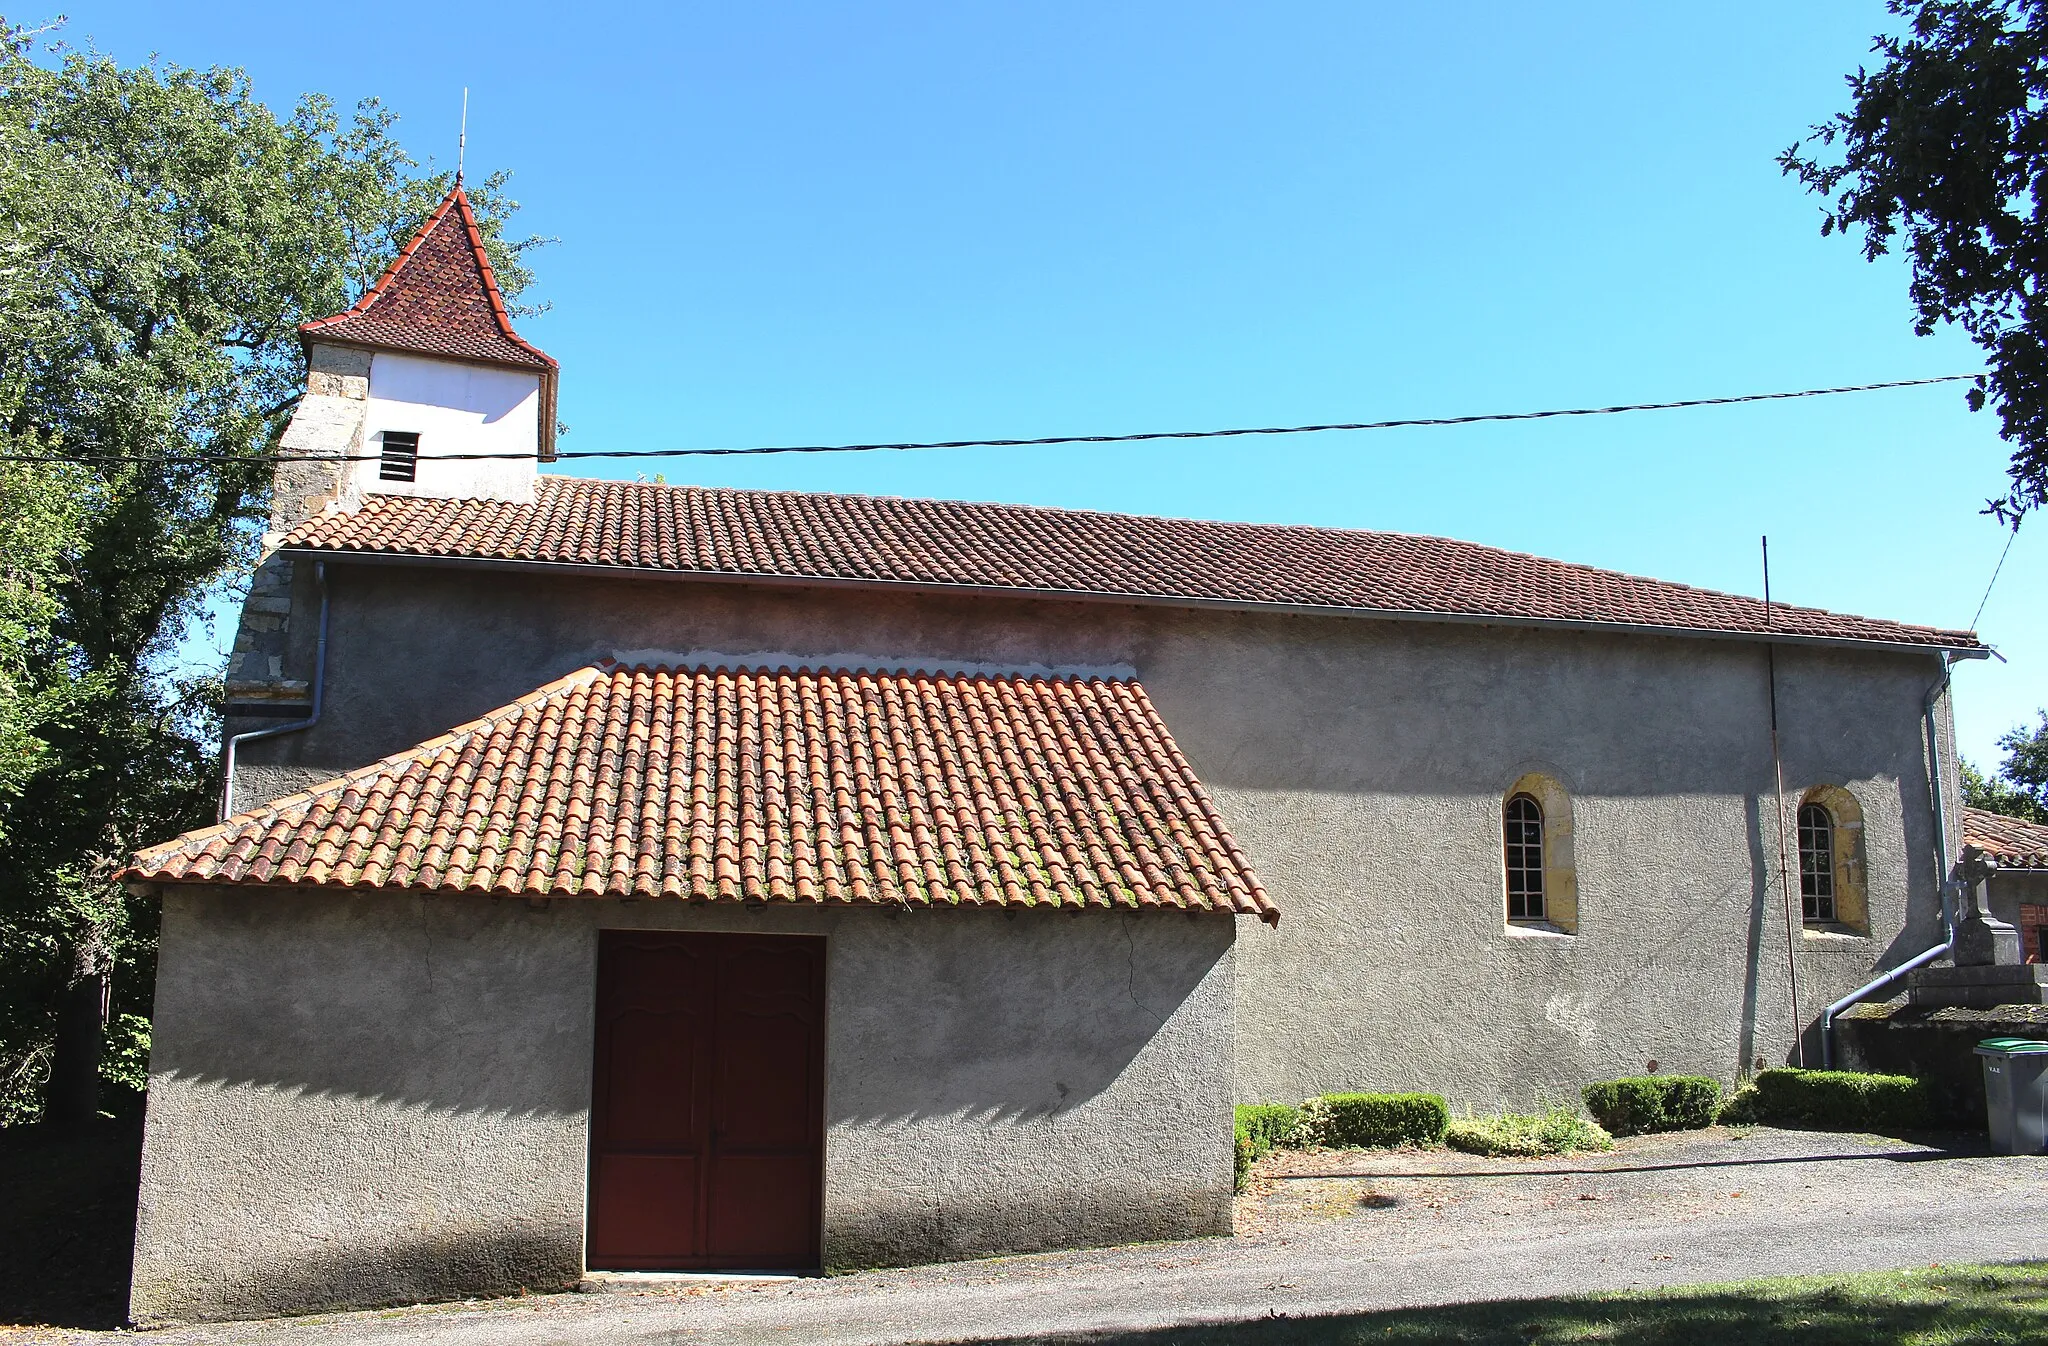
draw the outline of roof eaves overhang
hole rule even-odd
[[[1496,626],[1786,645],[1864,652],[1942,654],[1954,659],[1984,659],[1993,654],[1989,646],[1877,640],[1575,619],[1528,617],[1501,614],[1356,607],[1149,594],[895,580],[672,569],[491,557],[474,557],[286,546],[280,553],[333,563],[485,570],[596,578],[868,590],[943,596],[960,595],[1229,611],[1264,614]]]
[[[905,909],[889,902],[849,901],[810,903],[752,898],[736,900],[695,897],[656,897],[571,891],[538,892],[507,887],[425,888],[375,883],[325,882],[316,883],[238,882],[212,876],[201,878],[152,877],[121,880],[126,893],[138,899],[161,899],[171,891],[201,896],[215,896],[338,893],[458,899],[471,897],[580,902],[618,901],[746,908],[750,910],[873,910],[893,914]],[[996,911],[1011,914],[1032,909],[1070,917],[1091,913],[1132,915],[1171,914],[1192,918],[1214,917],[1247,918],[1277,928],[1280,910],[1270,906],[1264,911],[1215,906],[1190,908],[1161,903],[1082,905],[1048,902],[1032,907],[981,902],[950,902],[914,907],[917,915],[958,911]]]
[[[319,330],[309,331],[301,330],[302,347],[308,350],[315,344],[334,346],[375,354],[379,353],[406,356],[488,368],[518,371],[542,375],[558,371],[558,364],[542,352],[534,352],[548,363],[513,360],[408,347],[391,342],[365,340],[335,336]]]

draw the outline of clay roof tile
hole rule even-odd
[[[998,504],[682,487],[547,475],[531,503],[373,496],[352,512],[319,516],[293,529],[283,545],[299,552],[445,560],[490,560],[787,583],[848,583],[1125,601],[1303,609],[1425,619],[1561,623],[1716,635],[1775,636],[1940,649],[1980,648],[1975,634],[1787,605],[1645,578],[1443,538],[1355,530],[1160,518]]]
[[[775,669],[658,669],[590,666],[437,739],[136,855],[124,881],[648,897],[803,904],[859,902],[914,906],[1166,907],[1277,918],[1277,913],[1139,684],[1121,679]]]
[[[1963,811],[1963,833],[1965,842],[1987,852],[2003,867],[2034,870],[2048,870],[2048,826],[1967,806]]]
[[[490,263],[469,201],[458,180],[375,284],[349,310],[301,324],[302,338],[552,370],[557,362],[516,334]]]

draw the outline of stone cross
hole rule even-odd
[[[2018,929],[1994,917],[1989,909],[1989,881],[1999,868],[1996,859],[1974,846],[1965,846],[1959,866],[1965,886],[1967,905],[1956,927],[1953,961],[1956,966],[2018,965],[2023,962]]]

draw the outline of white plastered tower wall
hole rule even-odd
[[[377,352],[371,358],[364,423],[365,456],[378,453],[385,431],[418,434],[418,456],[414,481],[381,480],[378,461],[349,462],[343,476],[343,498],[380,494],[530,503],[534,498],[540,449],[541,378],[534,372],[392,352]],[[507,455],[493,458],[463,457],[482,454]]]
[[[292,526],[323,512],[354,510],[368,494],[531,503],[534,496],[541,442],[542,387],[539,373],[405,353],[365,350],[314,341],[308,351],[308,387],[280,443],[284,456],[315,461],[281,463],[274,485],[268,551]],[[418,434],[419,460],[414,481],[382,481],[378,458],[385,431]]]

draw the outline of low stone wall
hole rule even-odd
[[[1987,1037],[2018,1037],[2048,1040],[2048,1005],[2011,1005],[1985,1009],[1915,1007],[1902,1000],[1853,1006],[1836,1019],[1836,1064],[1839,1069],[1912,1076],[1934,1082],[1944,1123],[1962,1129],[1984,1130],[1987,1124],[1981,1066],[1973,1048]]]

